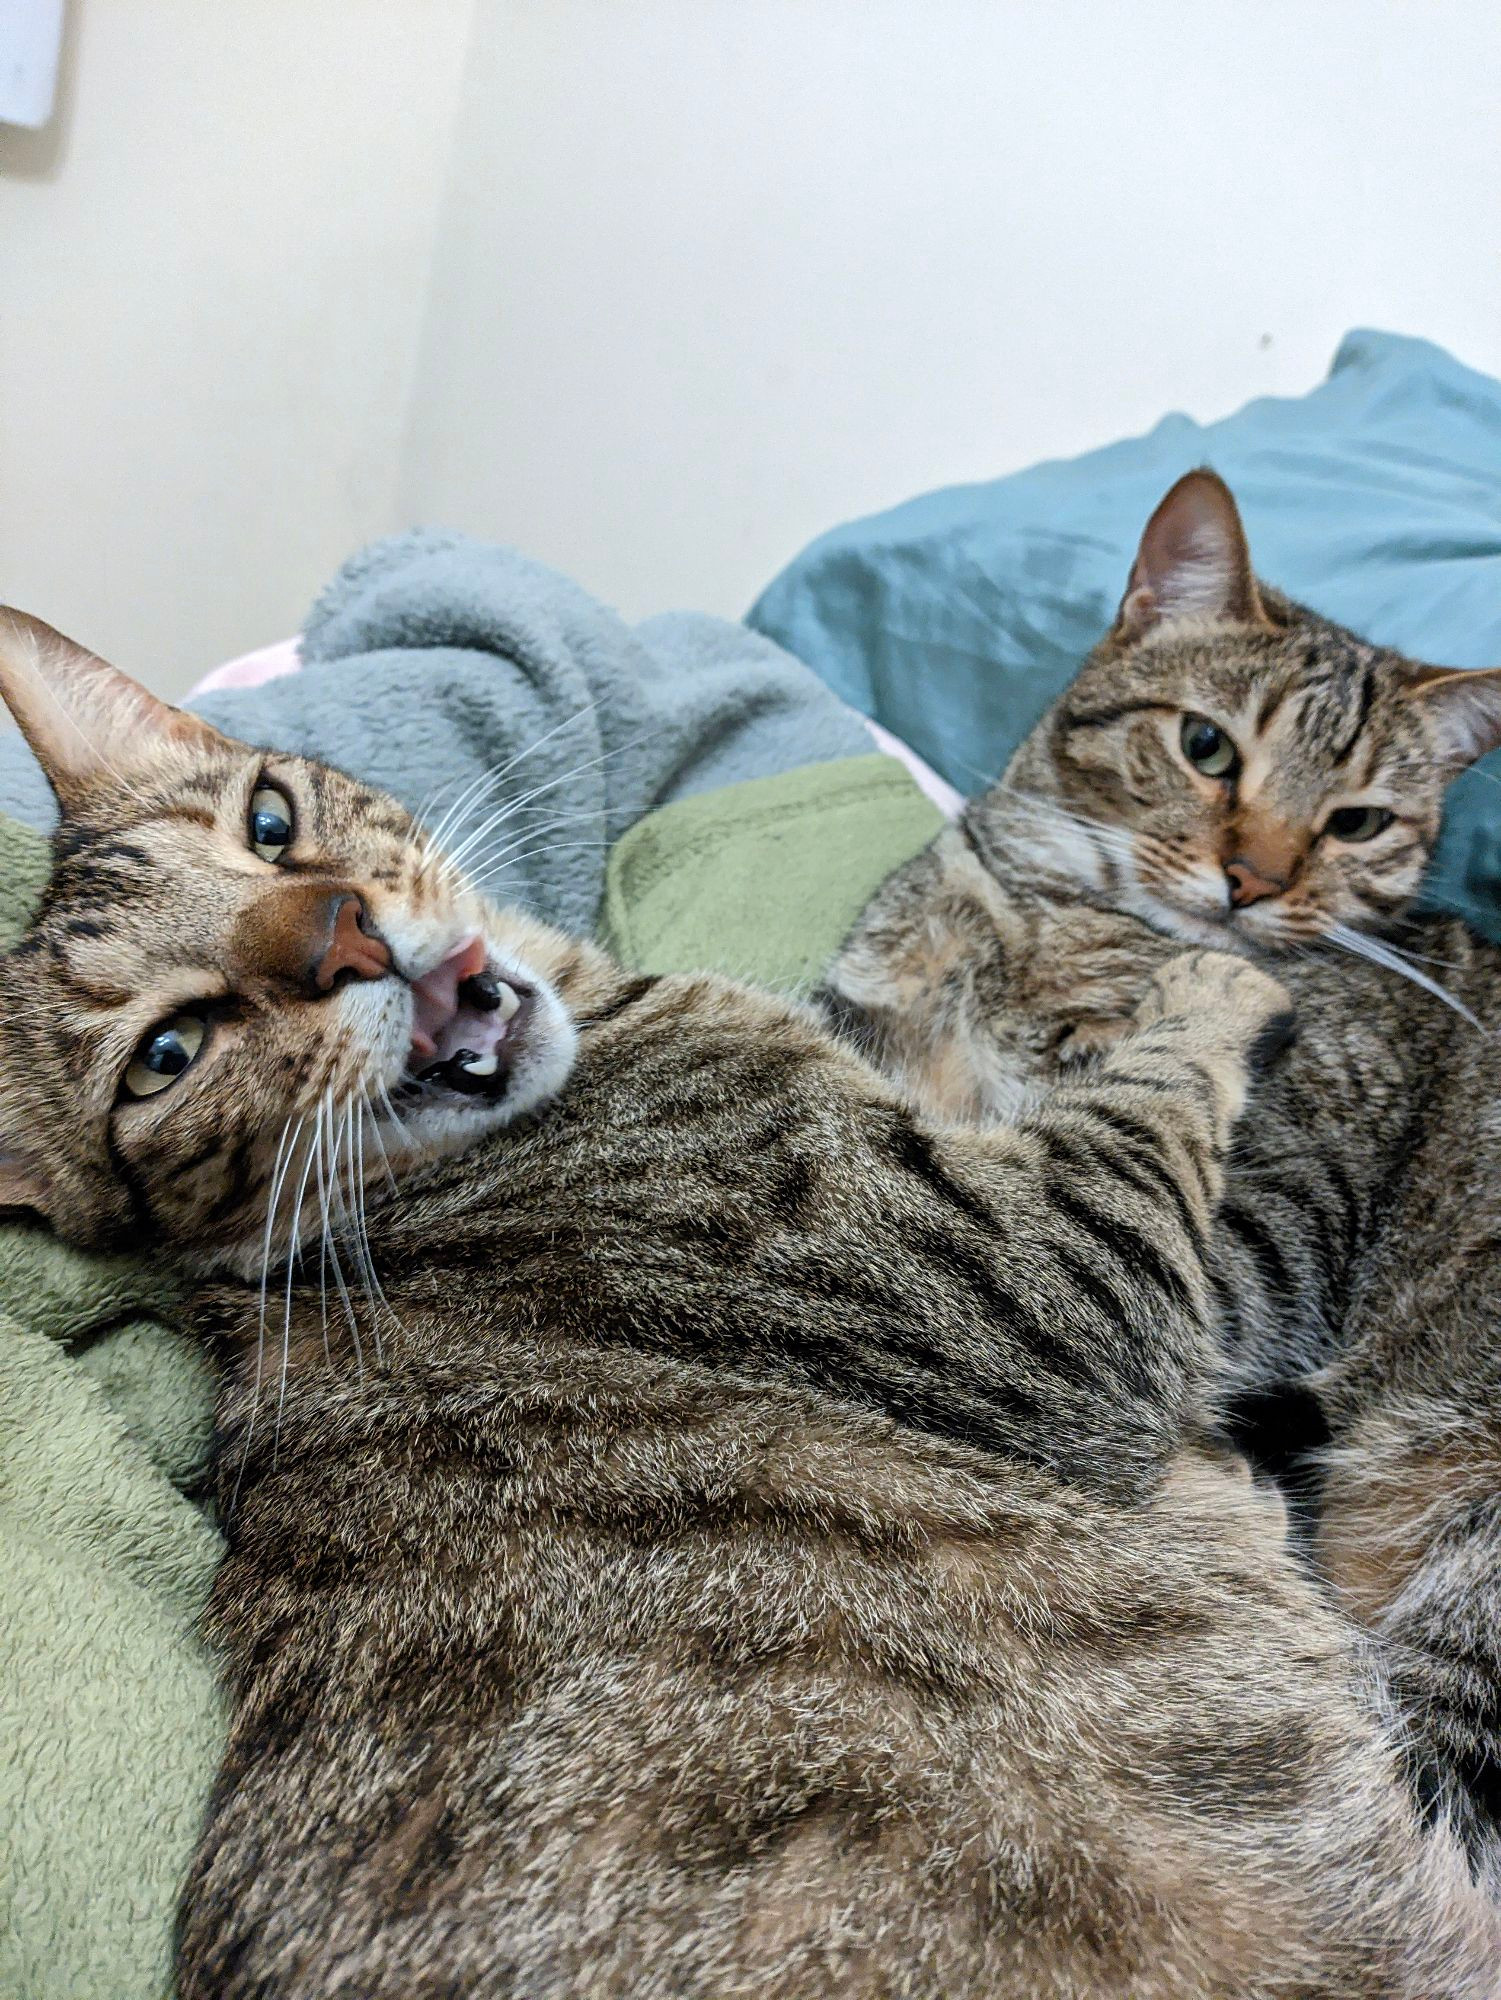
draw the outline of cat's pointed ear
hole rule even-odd
[[[1158,625],[1189,617],[1269,624],[1256,584],[1247,542],[1235,500],[1224,480],[1203,467],[1182,477],[1160,502],[1145,528],[1117,619],[1116,636],[1136,640]]]
[[[0,692],[64,807],[83,791],[107,780],[126,781],[159,760],[164,745],[222,742],[211,726],[158,700],[126,675],[36,618],[0,607]]]
[[[1501,669],[1447,669],[1422,666],[1414,668],[1408,676],[1405,693],[1421,706],[1437,738],[1439,757],[1454,770],[1462,768],[1501,745]]]

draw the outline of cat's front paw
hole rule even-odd
[[[1284,987],[1249,961],[1231,953],[1202,949],[1181,953],[1165,963],[1154,975],[1147,993],[1135,1012],[1138,1026],[1174,1018],[1212,1028],[1242,1051],[1249,1073],[1260,1074],[1292,1043],[1297,1030],[1292,1000]]]

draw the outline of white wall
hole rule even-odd
[[[363,538],[423,518],[523,543],[634,613],[681,603],[737,613],[786,556],[829,523],[947,480],[984,476],[1144,427],[1170,406],[1210,417],[1263,390],[1298,392],[1322,375],[1341,331],[1359,321],[1427,334],[1501,373],[1501,9],[1491,0],[1025,0],[73,0],[64,108],[48,134],[0,133],[0,597],[24,603],[173,691],[207,663],[291,630],[318,586]]]
[[[402,510],[523,543],[634,612],[682,602],[737,613],[780,562],[823,526],[946,480],[981,477],[1143,428],[1170,406],[1212,417],[1258,392],[1300,392],[1322,376],[1342,331],[1358,322],[1428,335],[1501,373],[1501,6],[1478,0],[978,0],[479,0],[400,494]]]
[[[0,129],[0,594],[68,629],[170,693],[208,664],[294,628],[318,586],[356,543],[395,524],[397,459],[468,26],[471,0],[71,0],[62,109],[52,128],[38,135]]]

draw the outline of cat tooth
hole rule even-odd
[[[499,998],[499,1011],[502,1021],[507,1021],[513,1017],[520,1008],[520,998],[512,986],[502,981],[497,982]]]
[[[498,1056],[492,1050],[483,1055],[471,1055],[467,1052],[461,1052],[460,1066],[466,1075],[478,1077],[486,1077],[494,1074],[498,1068]],[[468,1056],[468,1060],[463,1060],[461,1056]]]

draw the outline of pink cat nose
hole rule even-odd
[[[325,945],[316,967],[314,982],[320,991],[329,992],[340,973],[348,973],[359,979],[379,978],[391,968],[391,955],[383,940],[366,929],[367,917],[363,902],[358,895],[346,892],[335,897],[329,914]]]
[[[1288,885],[1285,880],[1258,874],[1247,860],[1238,857],[1224,864],[1224,872],[1230,886],[1230,899],[1233,907],[1243,907],[1264,899],[1283,894]]]

